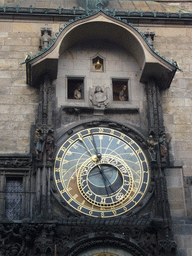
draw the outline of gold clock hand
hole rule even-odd
[[[101,155],[98,151],[97,148],[94,137],[92,133],[92,131],[90,131],[93,141],[93,145],[97,156],[99,161],[101,159]]]
[[[105,186],[107,194],[109,197],[109,193],[108,193],[106,181],[108,181],[109,185],[108,185],[110,188],[112,192],[114,192],[111,186],[111,184],[107,177],[106,176],[103,170],[99,164],[98,166],[100,170],[100,174],[101,174],[104,181]]]
[[[87,151],[90,155],[92,157],[92,161],[97,162],[98,161],[98,157],[97,156],[92,154],[89,148],[81,135],[79,135],[79,139],[84,145]]]
[[[106,191],[108,196],[109,196],[109,195],[106,182],[106,176],[104,175],[103,170],[100,166],[99,164],[98,166],[100,170],[100,173],[103,179]]]

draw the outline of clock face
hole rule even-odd
[[[78,256],[123,256],[121,255],[126,256],[133,256],[132,254],[121,249],[109,248],[101,248],[97,249],[90,249],[86,251],[85,251],[82,253],[78,254]],[[114,252],[115,250],[115,254]]]
[[[83,130],[73,135],[63,143],[57,154],[55,162],[54,175],[58,190],[65,201],[72,207],[82,213],[93,217],[108,218],[117,216],[125,213],[131,210],[142,200],[147,190],[149,183],[149,169],[147,159],[143,151],[137,143],[131,138],[117,130],[103,127],[95,127]]]

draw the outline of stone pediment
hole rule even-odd
[[[178,68],[176,62],[167,61],[164,57],[161,57],[159,53],[155,52],[153,48],[146,40],[143,34],[138,31],[134,26],[126,21],[107,15],[102,11],[100,11],[95,14],[90,16],[86,16],[72,21],[63,28],[60,29],[60,33],[56,33],[55,41],[39,55],[31,58],[30,56],[26,63],[27,65],[27,83],[33,86],[37,86],[41,78],[44,74],[48,74],[52,80],[57,78],[58,61],[60,54],[76,43],[92,39],[106,40],[117,44],[122,47],[134,57],[140,68],[140,82],[145,83],[151,77],[155,78],[158,82],[160,89],[164,89],[169,87],[175,73]]]

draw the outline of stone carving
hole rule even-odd
[[[90,90],[90,100],[92,104],[95,108],[99,108],[102,109],[106,108],[106,107],[108,103],[108,97],[107,88],[103,89],[101,86],[97,86],[91,89]]]
[[[148,111],[147,109],[148,115],[149,133],[150,134],[152,133],[157,137],[162,130],[164,130],[163,120],[162,109],[161,101],[160,97],[159,88],[153,80],[149,80],[149,81],[146,88],[147,97]]]
[[[151,158],[152,161],[156,161],[157,159],[158,142],[155,141],[154,138],[153,134],[150,134],[147,140],[148,148],[148,150],[150,154]]]
[[[0,160],[0,166],[6,168],[26,168],[32,165],[31,159],[30,158],[26,158],[10,156],[11,157],[2,157]]]
[[[163,132],[160,133],[159,144],[160,154],[161,162],[167,164],[168,164],[168,147],[170,140],[170,138],[168,141],[166,134]]]
[[[41,51],[44,47],[48,47],[49,43],[50,43],[52,38],[51,37],[52,32],[50,28],[47,27],[47,23],[45,26],[45,28],[41,28],[41,34],[40,43],[40,47],[39,47]]]
[[[55,141],[54,134],[53,130],[50,130],[48,133],[46,140],[46,152],[47,160],[52,160],[54,155],[55,147]]]
[[[150,256],[161,255],[171,256],[175,255],[176,244],[169,235],[165,237],[165,230],[163,227],[155,228],[149,224],[145,223],[145,218],[136,219],[132,217],[132,225],[127,219],[123,218],[118,219],[112,223],[105,220],[95,220],[78,217],[74,219],[70,217],[63,219],[62,223],[37,224],[33,223],[29,224],[25,223],[15,224],[0,224],[0,251],[3,256],[21,256],[44,255],[57,255],[67,255],[76,256],[83,248],[83,251],[97,245],[106,244],[111,247],[121,248],[128,251],[134,255],[142,256],[146,255]],[[120,238],[118,234],[123,234],[124,236]]]
[[[0,224],[0,250],[4,256],[25,256],[29,255],[29,252],[31,245],[32,247],[36,236],[41,232],[42,225],[40,224],[31,225],[29,224],[25,224],[21,225],[15,224],[6,225]]]
[[[36,130],[35,133],[35,142],[34,140],[35,146],[35,153],[37,157],[37,159],[41,160],[42,159],[42,155],[44,148],[44,140],[42,134],[40,130]]]

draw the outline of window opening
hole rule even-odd
[[[84,78],[68,78],[67,80],[68,86],[67,84],[68,88],[68,99],[72,99],[79,100],[84,99]]]
[[[113,101],[127,101],[129,100],[128,89],[128,79],[112,79],[112,83],[113,97]]]
[[[23,179],[21,178],[13,177],[11,178],[6,178],[6,186],[5,193],[6,191],[5,198],[5,205],[6,215],[9,220],[19,220],[22,214],[22,203],[23,185]]]

